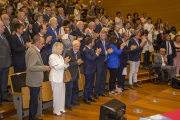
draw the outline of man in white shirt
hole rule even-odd
[[[146,13],[141,14],[144,16],[141,18],[141,22],[146,23],[147,18],[146,17]]]
[[[123,22],[124,24],[123,17],[119,17],[121,16],[121,12],[118,12],[116,13],[117,17],[115,19],[115,24],[117,24],[121,27],[119,28],[123,28]]]
[[[153,33],[153,29],[154,27],[152,23],[151,17],[150,16],[147,20],[147,22],[148,23],[144,24],[144,30],[148,30],[148,33],[152,35]]]
[[[129,29],[130,27],[130,22],[129,21],[125,21],[123,25],[123,28],[119,30],[119,33],[122,34],[122,32],[127,32],[128,34],[129,39],[128,37],[128,41],[131,36],[131,33]]]
[[[170,80],[172,80],[172,78],[176,76],[176,71],[174,66],[167,65],[168,61],[167,58],[167,54],[165,53],[166,51],[166,49],[162,48],[160,49],[160,53],[156,54],[154,57],[154,63],[153,67],[161,67],[162,70],[167,70],[167,72],[169,76]]]

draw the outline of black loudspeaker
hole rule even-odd
[[[99,120],[124,120],[127,118],[124,118],[124,115],[126,111],[126,105],[118,100],[116,99],[112,99],[112,100],[102,105],[100,111],[100,115]]]
[[[172,88],[179,89],[180,89],[180,76],[176,77],[175,76],[172,80],[172,85],[171,83]]]

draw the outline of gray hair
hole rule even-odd
[[[72,44],[72,45],[81,44],[78,40],[74,40]]]
[[[17,18],[19,18],[21,16],[23,16],[21,15],[25,13],[24,12],[20,12],[17,14]]]
[[[57,11],[63,10],[63,8],[61,7],[57,9],[59,10]]]
[[[105,19],[106,21],[106,16],[105,18],[104,16],[100,18],[100,22],[101,21]]]
[[[140,32],[136,30],[136,32],[135,30],[133,35],[134,37],[138,35],[139,33],[140,35]]]
[[[102,34],[106,34],[107,37],[107,32],[103,30],[101,30],[100,35],[101,37]]]
[[[160,48],[160,51],[165,50],[167,49],[164,48]]]
[[[82,23],[83,25],[83,21],[78,21],[77,24],[77,26],[80,26],[78,25]]]
[[[126,32],[122,32],[121,37],[122,38],[129,36],[128,35],[128,33]]]
[[[2,14],[1,18],[2,18],[3,21],[6,17],[10,17],[6,14]]]
[[[58,20],[54,17],[49,20],[49,24],[50,26],[56,21]]]

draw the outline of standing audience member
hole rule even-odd
[[[53,93],[53,114],[57,115],[58,116],[62,115],[61,112],[64,113],[65,113],[65,109],[64,111],[65,105],[65,83],[63,81],[63,76],[64,70],[68,68],[69,66],[69,62],[71,59],[69,56],[64,59],[62,56],[63,50],[63,44],[58,42],[55,42],[52,49],[52,53],[49,58],[49,62],[51,69],[49,77],[49,81],[51,82],[51,85]]]
[[[173,25],[170,29],[170,33],[169,33],[171,40],[174,40],[175,35],[177,34],[176,27],[174,26]]]
[[[141,22],[145,24],[147,22],[146,13],[141,14],[144,16],[141,18]]]
[[[87,23],[90,23],[92,20],[94,22],[96,17],[94,9],[96,7],[92,6],[91,6],[89,11],[88,9],[87,16]]]
[[[85,48],[84,48],[82,53],[83,55],[82,54],[83,58],[82,56],[84,62],[83,67],[83,73],[85,76],[84,94],[84,100],[83,100],[85,104],[89,104],[90,106],[91,102],[95,102],[97,101],[93,99],[93,90],[95,77],[96,65],[96,59],[98,58],[101,51],[101,48],[97,49],[95,54],[93,50],[94,44],[94,39],[91,37],[87,37],[85,40],[85,44],[86,44]]]
[[[165,34],[169,34],[170,33],[170,29],[171,27],[169,25],[169,21],[165,21],[165,27],[164,25],[165,33]]]
[[[160,48],[162,48],[166,49],[167,58],[168,64],[169,65],[173,66],[173,59],[175,58],[176,59],[177,58],[176,51],[174,44],[174,42],[170,39],[170,35],[169,34],[165,34],[163,39],[163,43],[162,41]]]
[[[180,35],[176,35],[174,39],[174,45],[176,49],[177,58],[174,58],[174,66],[176,69],[176,75],[179,75],[180,65]]]
[[[158,51],[160,48],[161,44],[163,41],[163,40],[165,33],[165,29],[164,28],[160,28],[160,32],[157,36],[157,41]]]
[[[49,66],[45,66],[42,61],[41,54],[40,56],[40,51],[44,45],[45,40],[43,39],[45,38],[38,36],[40,35],[35,35],[33,39],[33,45],[27,50],[25,58],[27,70],[26,77],[26,84],[29,88],[30,90],[30,94],[29,111],[29,119],[32,120],[42,120],[44,119],[40,119],[36,118],[37,109],[38,107],[38,103],[39,97],[38,97],[40,89],[41,85],[42,86],[44,75],[43,71],[48,71],[52,68]]]
[[[87,27],[85,31],[86,35],[86,36],[90,36],[94,38],[92,39],[97,39],[98,36],[99,38],[99,34],[94,32],[94,31],[96,27],[96,26],[94,22],[90,22],[88,26],[88,29]]]
[[[160,18],[157,19],[157,24],[159,24],[159,27],[162,28],[163,26],[162,19]]]
[[[70,26],[70,21],[68,19],[64,19],[62,23],[62,26],[59,30],[59,34],[61,35],[65,34],[64,28],[67,26]]]
[[[110,48],[113,49],[113,53],[110,54],[108,60],[108,68],[110,73],[109,84],[109,94],[111,95],[115,95],[120,94],[116,89],[116,80],[118,72],[118,67],[120,67],[120,61],[118,56],[121,55],[121,54],[123,50],[124,46],[126,46],[126,43],[125,42],[120,45],[120,49],[118,51],[117,46],[117,37],[114,35],[113,34],[110,38]]]
[[[45,10],[46,14],[44,15],[43,16],[44,23],[48,23],[51,17],[51,12],[52,14],[51,8],[47,7]]]
[[[31,42],[27,42],[26,38],[25,38],[22,36],[24,28],[23,24],[19,23],[15,23],[14,26],[14,28],[15,34],[11,36],[11,39],[9,43],[10,43],[12,54],[12,63],[14,67],[14,73],[25,72],[26,70],[25,55],[28,48],[31,47]]]
[[[74,14],[73,8],[74,6],[73,5],[73,1],[72,0],[68,0],[67,5],[67,14],[69,15]]]
[[[157,44],[157,36],[159,33],[160,28],[158,23],[155,23],[154,25],[153,34],[153,38],[154,44]]]
[[[121,30],[123,27],[123,22],[124,24],[123,17],[121,17],[121,12],[118,12],[116,13],[117,17],[115,19],[115,24],[119,25],[120,27]]]
[[[77,20],[75,18],[71,20],[71,26],[70,24],[71,29],[72,33],[71,31],[71,35],[73,35],[73,31],[77,28]]]
[[[68,69],[70,73],[72,78],[71,81],[66,84],[66,88],[65,103],[65,108],[68,110],[72,110],[72,107],[70,106],[81,106],[79,105],[81,104],[77,103],[77,101],[79,94],[79,89],[78,84],[79,74],[80,74],[78,70],[78,66],[82,63],[84,62],[80,59],[80,50],[79,52],[80,46],[80,42],[78,40],[74,40],[76,41],[73,41],[73,47],[68,50],[65,55],[65,58],[68,57],[71,59],[69,63],[69,65]]]
[[[100,22],[96,27],[95,31],[97,31],[95,32],[99,34],[101,32],[102,28],[107,27],[105,26],[106,20],[106,18],[105,17],[101,17]]]
[[[64,11],[66,11],[65,7],[66,9],[66,2],[63,0],[58,0],[57,3],[57,7],[59,8],[63,8]]]
[[[148,23],[144,24],[144,30],[147,30],[148,32],[149,39],[151,37],[152,38],[154,27],[152,23],[152,21],[150,17],[147,18],[147,22]]]
[[[39,34],[38,33],[38,26],[43,23],[43,15],[37,14],[35,16],[36,23],[33,24],[33,35]]]
[[[119,34],[120,26],[116,24],[114,28],[114,32],[111,33],[111,36],[114,35],[117,37],[117,42],[119,42],[121,38],[120,37],[120,32]]]
[[[138,17],[139,16],[138,13],[134,13],[133,15],[134,19],[133,17],[132,21],[135,25],[136,21],[136,20]]]
[[[11,65],[11,49],[8,41],[4,35],[3,34],[5,27],[3,22],[1,20],[0,23],[0,43],[1,41],[0,47],[1,49],[0,56],[4,56],[4,57],[0,59],[0,88],[1,86],[0,93],[0,107],[4,107],[3,106],[2,102],[12,102],[12,100],[10,100],[7,94],[7,88],[8,80],[9,68]]]
[[[81,14],[85,11],[81,11],[79,8],[79,4],[76,4],[74,11],[74,14],[77,20],[80,20],[81,18]]]
[[[99,13],[97,13],[95,21],[95,23],[97,26],[100,22],[101,17]]]
[[[7,6],[6,7],[6,13],[10,18],[10,23],[14,23],[17,22],[17,17],[16,19],[14,15],[12,15],[13,9],[13,7],[9,5]]]
[[[142,52],[144,55],[144,69],[147,69],[145,70],[149,69],[149,63],[151,51],[152,53],[154,50],[152,43],[152,36],[148,34],[148,31],[146,30],[144,30],[144,35],[142,37],[142,41],[145,41],[146,43],[143,48]]]
[[[101,48],[102,51],[101,52],[99,55],[99,56],[96,61],[97,65],[96,73],[96,77],[95,90],[94,95],[96,99],[99,99],[99,96],[107,97],[109,96],[104,93],[104,92],[106,84],[107,67],[108,59],[108,55],[112,53],[113,53],[113,49],[111,48],[110,50],[110,44],[108,40],[106,39],[107,37],[107,32],[105,31],[101,31],[100,35],[100,39],[96,41],[95,46],[95,52],[97,48]]]
[[[129,36],[128,41],[130,39],[131,35],[131,33],[129,29],[130,27],[130,22],[129,21],[125,21],[123,25],[123,28],[119,30],[120,35],[122,32],[127,32],[128,34],[128,38]]]
[[[60,29],[62,27],[62,23],[65,18],[66,20],[66,16],[64,16],[64,9],[62,8],[58,8],[59,15],[56,16],[58,22],[58,26],[57,29]]]
[[[130,52],[129,55],[130,70],[129,77],[129,82],[130,88],[135,90],[135,88],[133,88],[135,87],[143,88],[141,87],[143,86],[140,86],[137,82],[137,73],[139,69],[140,62],[141,56],[141,52],[143,48],[143,45],[147,42],[143,41],[140,43],[139,39],[140,35],[140,32],[136,31],[135,30],[133,37],[129,42],[128,46],[130,49],[131,45],[137,45],[137,48]],[[134,83],[134,86],[134,87],[133,86]]]

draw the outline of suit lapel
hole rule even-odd
[[[0,37],[1,41],[3,41],[4,44],[9,47],[9,43],[5,36],[2,34],[4,38],[6,39],[6,42]],[[7,41],[7,44],[6,44]],[[8,44],[8,45],[7,45]]]
[[[72,47],[71,50],[71,54],[74,61],[76,61],[75,55]],[[78,58],[78,57],[77,56],[77,58]]]
[[[43,65],[42,56],[41,58],[40,52],[36,49],[34,45],[32,45],[33,48],[37,53],[42,65]]]

